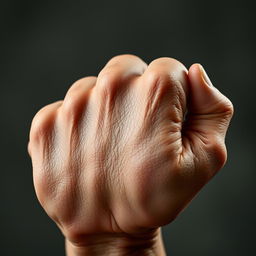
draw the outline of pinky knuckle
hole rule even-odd
[[[37,141],[43,136],[47,135],[52,127],[53,121],[53,116],[50,116],[45,113],[45,108],[43,108],[36,114],[32,121],[32,123],[30,133],[30,139],[33,143],[33,141]]]

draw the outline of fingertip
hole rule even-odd
[[[202,65],[198,63],[195,63],[191,65],[189,69],[188,75],[190,79],[196,80],[198,82],[202,81],[200,79],[201,75]]]
[[[189,73],[188,75],[189,79],[193,86],[196,86],[201,85],[201,87],[208,88],[206,87],[214,88],[214,87],[211,81],[202,65],[198,63],[194,63],[189,69]]]
[[[191,100],[191,104],[190,106],[193,110],[195,112],[200,113],[204,112],[208,108],[212,108],[213,105],[217,102],[217,98],[219,98],[219,94],[216,94],[216,90],[213,90],[214,88],[207,75],[203,67],[200,63],[193,63],[195,64],[191,65],[189,69],[188,76],[190,87],[191,97],[190,95]]]
[[[202,86],[202,81],[200,73],[200,68],[201,64],[197,63],[195,63],[191,65],[188,72],[188,79],[190,83],[191,89],[192,91],[197,90],[198,87],[202,87],[201,84]]]

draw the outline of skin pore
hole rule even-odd
[[[34,185],[39,202],[49,216],[58,225],[66,240],[66,252],[68,256],[103,255],[165,255],[160,227],[173,221],[199,191],[224,165],[227,157],[225,142],[225,136],[233,111],[232,102],[213,86],[202,66],[194,63],[187,71],[185,66],[175,59],[164,57],[156,59],[147,65],[139,56],[125,54],[111,58],[97,76],[89,76],[76,81],[69,89],[64,99],[46,106],[37,113],[32,121],[28,150],[32,160]]]

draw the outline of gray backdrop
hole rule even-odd
[[[177,58],[188,67],[195,62],[200,62],[207,69],[213,84],[233,101],[235,108],[235,114],[227,138],[229,157],[227,165],[200,193],[186,210],[172,223],[164,228],[164,239],[168,254],[181,256],[252,255],[256,245],[255,232],[255,154],[254,150],[255,136],[255,44],[255,11],[252,1],[205,1],[201,0],[187,1],[179,0],[137,1],[30,1],[0,0],[0,26],[1,30],[0,51],[0,90],[1,164],[0,193],[1,197],[0,224],[0,255],[64,255],[63,237],[41,208],[35,196],[32,181],[31,164],[26,149],[31,119],[38,109],[44,105],[63,98],[70,85],[80,77],[97,74],[109,58],[122,53],[134,53],[149,62],[158,57],[167,56]]]

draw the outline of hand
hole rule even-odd
[[[121,55],[111,59],[96,77],[86,77],[74,83],[68,91],[64,100],[49,105],[40,110],[33,119],[30,135],[29,150],[32,159],[34,183],[38,199],[49,216],[57,223],[67,240],[67,250],[72,255],[95,255],[91,252],[99,252],[95,245],[108,244],[108,249],[102,246],[104,252],[117,251],[128,247],[131,240],[139,248],[147,240],[154,242],[159,235],[159,227],[171,222],[224,164],[226,160],[226,150],[224,142],[225,134],[233,112],[232,103],[211,84],[208,77],[199,64],[192,65],[188,71],[178,60],[167,58],[158,58],[148,65],[135,55]]]

